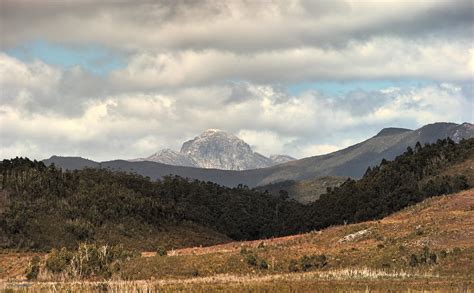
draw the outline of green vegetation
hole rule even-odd
[[[458,175],[449,176],[440,174],[450,166],[474,156],[474,139],[464,140],[457,144],[448,138],[431,145],[422,146],[418,144],[391,162],[383,161],[380,166],[369,169],[360,181],[348,180],[341,186],[331,189],[313,204],[305,206],[283,196],[275,197],[267,193],[253,191],[245,186],[234,188],[223,187],[213,183],[169,176],[155,182],[141,176],[102,169],[88,169],[77,171],[64,171],[53,166],[47,167],[41,162],[18,158],[0,162],[0,248],[48,250],[61,247],[72,248],[85,241],[101,244],[123,244],[127,248],[156,250],[159,245],[168,250],[178,245],[180,237],[185,237],[200,228],[199,241],[187,240],[188,245],[208,245],[231,238],[236,240],[259,239],[293,234],[345,223],[353,223],[373,219],[378,219],[431,196],[458,191],[468,187],[466,179]],[[189,227],[180,234],[173,227]],[[156,237],[164,231],[167,237]]]
[[[293,199],[301,203],[306,204],[316,201],[323,194],[335,187],[338,187],[346,181],[347,177],[325,176],[327,177],[319,177],[308,180],[290,180],[280,181],[254,188],[256,191],[267,192],[277,197]]]
[[[159,246],[157,249],[156,254],[159,256],[166,256],[168,252],[167,252],[166,248],[162,247],[164,246]]]
[[[39,256],[34,256],[30,262],[25,272],[25,277],[26,275],[27,280],[36,280],[38,276],[40,269],[40,260]]]
[[[299,260],[300,268],[303,271],[307,271],[316,268],[321,268],[325,267],[328,263],[327,261],[327,257],[323,254],[319,255],[305,255]]]
[[[113,273],[119,272],[122,263],[134,257],[140,256],[136,252],[124,250],[121,246],[98,246],[94,244],[81,243],[76,251],[70,251],[64,248],[60,250],[54,249],[48,256],[45,267],[48,271],[54,274],[63,274],[72,279],[79,279],[92,277],[107,278],[111,277]]]
[[[269,268],[268,261],[263,258],[259,257],[255,251],[251,249],[243,248],[240,251],[240,253],[244,258],[246,264],[252,267],[258,268],[262,270],[265,270]],[[260,248],[262,247],[257,247]]]
[[[414,149],[408,148],[406,152],[392,161],[383,160],[380,165],[373,168],[369,167],[363,178],[357,181],[349,179],[342,185],[331,190],[307,208],[306,220],[310,228],[318,229],[334,225],[352,223],[381,218],[435,195],[448,194],[468,188],[467,179],[464,175],[446,176],[438,176],[441,172],[452,165],[474,157],[474,139],[464,140],[457,144],[448,138],[423,147],[418,143]]]

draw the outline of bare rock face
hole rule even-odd
[[[204,168],[211,168],[231,170],[241,170],[261,168],[267,167],[273,165],[272,160],[260,154],[253,152],[250,146],[242,140],[233,135],[217,129],[209,129],[193,139],[184,143],[181,149],[180,153],[188,156],[194,159],[198,166]]]
[[[462,124],[457,126],[452,130],[452,134],[451,138],[456,142],[458,142],[462,139],[465,138],[469,138],[474,137],[474,125],[470,123],[464,123]]]
[[[253,151],[249,145],[239,138],[233,135],[218,129],[208,129],[193,139],[185,142],[179,152],[168,149],[162,150],[147,158],[133,160],[136,161],[151,161],[158,162],[170,165],[232,170],[243,170],[263,168],[287,162],[295,159],[289,156],[283,155],[275,155],[269,158]]]
[[[296,159],[290,156],[286,155],[271,155],[270,158],[276,166],[276,164],[281,164],[296,160]]]
[[[190,157],[184,154],[174,151],[170,149],[164,149],[142,160],[158,162],[171,165],[175,165],[193,167],[198,167],[198,166],[194,160]]]

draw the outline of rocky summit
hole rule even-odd
[[[274,155],[267,157],[253,151],[251,147],[246,142],[234,135],[218,129],[208,129],[195,138],[185,142],[182,146],[179,152],[168,149],[162,150],[146,158],[133,160],[136,161],[150,161],[179,166],[185,166],[214,169],[235,170],[243,170],[263,168],[292,161],[296,159],[286,155]]]

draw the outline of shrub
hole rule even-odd
[[[459,254],[461,252],[461,248],[457,247],[453,248],[453,253],[455,254]]]
[[[410,260],[410,266],[414,267],[415,266],[422,264],[437,264],[438,258],[437,254],[430,251],[429,247],[425,246],[422,251],[419,255],[413,254],[411,255]],[[442,250],[441,255],[443,255],[443,251]],[[444,253],[446,253],[445,250]]]
[[[26,270],[25,274],[27,279],[30,280],[36,280],[40,270],[40,260],[39,256],[34,256],[30,262],[29,265]]]
[[[66,273],[69,277],[76,278],[80,278],[92,276],[99,276],[105,278],[109,278],[115,272],[119,270],[122,263],[130,258],[137,256],[137,252],[126,251],[120,246],[98,246],[94,244],[80,244],[76,251],[69,251],[65,248],[63,248],[59,251],[55,249],[50,253],[46,261],[46,268],[53,273]]]
[[[158,247],[156,252],[158,256],[166,256],[168,252],[167,251],[165,247],[161,246]]]
[[[247,255],[246,253],[245,260],[248,265],[255,266],[257,265],[257,257],[252,253],[248,253]]]
[[[54,273],[57,273],[65,271],[67,266],[68,266],[73,256],[73,253],[69,251],[65,248],[62,248],[60,251],[56,249],[53,249],[46,259],[46,269]]]
[[[418,259],[416,255],[414,254],[412,254],[410,258],[410,266],[414,267],[418,265]]]
[[[288,270],[291,272],[297,272],[299,271],[298,262],[296,260],[292,259],[292,261],[291,259],[288,266]]]
[[[262,269],[268,269],[269,265],[268,267],[268,264],[265,259],[261,259],[259,264],[259,268]]]
[[[309,269],[316,268],[322,268],[326,266],[327,264],[327,257],[323,254],[319,255],[313,255],[309,256],[305,255],[300,259],[300,268],[304,271],[311,270]]]

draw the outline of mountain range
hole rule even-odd
[[[449,137],[457,142],[464,138],[474,138],[474,125],[470,123],[457,124],[453,123],[435,123],[426,125],[416,130],[412,130],[401,128],[384,128],[376,135],[362,142],[341,150],[332,153],[300,159],[265,168],[238,171],[234,170],[225,170],[178,166],[149,161],[133,161],[117,160],[101,162],[96,162],[78,157],[61,157],[55,156],[43,161],[47,164],[53,164],[64,169],[80,169],[85,167],[106,168],[119,171],[134,172],[155,179],[168,175],[174,175],[206,181],[210,181],[227,186],[236,186],[241,184],[253,187],[286,180],[304,180],[327,176],[337,176],[359,178],[364,174],[368,167],[376,165],[383,159],[391,160],[405,151],[408,146],[413,147],[418,141],[422,144],[435,142],[439,139]]]
[[[146,158],[133,159],[134,162],[141,161],[148,161],[161,163],[170,165],[181,166],[204,168],[231,170],[243,170],[263,168],[295,160],[295,158],[285,155],[274,155],[266,157],[252,150],[250,146],[246,142],[234,135],[218,129],[208,129],[193,139],[188,141],[184,142],[179,152],[169,149],[162,150]]]

